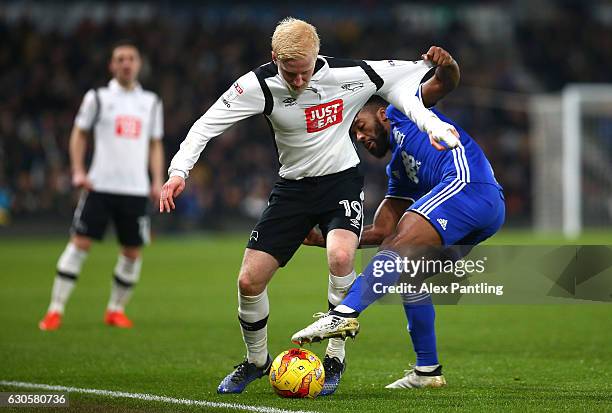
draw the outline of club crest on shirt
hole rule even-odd
[[[305,109],[305,114],[307,130],[308,133],[319,132],[343,121],[343,99],[337,99],[332,101]]]
[[[348,82],[350,83],[345,83],[341,85],[341,88],[345,90],[353,92],[360,89],[364,87],[364,86],[363,82]]]
[[[223,100],[226,105],[234,100],[239,96],[233,88],[230,88],[222,97]]]
[[[285,107],[293,106],[297,104],[297,99],[292,97],[289,97],[283,100],[283,102]]]
[[[244,89],[238,84],[240,83],[235,83],[233,86],[228,89],[226,93],[222,95],[221,100],[224,105],[228,108],[232,107],[231,106],[231,102],[237,99],[240,95],[244,93]]]

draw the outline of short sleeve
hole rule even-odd
[[[96,98],[96,94],[95,90],[91,89],[85,95],[82,102],[78,112],[76,116],[74,124],[79,128],[87,131],[91,130],[95,120],[98,110],[99,110],[98,105],[99,103]]]
[[[401,181],[392,176],[390,176],[388,180],[387,192],[384,198],[396,198],[414,201],[419,198],[417,191],[413,188],[401,184]]]

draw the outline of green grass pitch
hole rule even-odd
[[[362,331],[357,339],[347,343],[348,368],[336,395],[312,400],[289,400],[276,397],[265,378],[252,384],[243,395],[217,396],[217,384],[245,354],[237,321],[236,278],[247,234],[232,236],[159,238],[145,252],[143,275],[127,312],[135,322],[134,330],[109,329],[102,322],[117,250],[111,237],[92,251],[68,307],[62,328],[54,333],[42,332],[36,327],[48,304],[56,260],[64,247],[66,239],[0,239],[0,380],[8,380],[160,395],[190,399],[322,412],[464,411],[612,411],[612,308],[609,304],[518,306],[442,306],[437,308],[437,327],[440,356],[449,385],[444,389],[396,391],[383,389],[385,385],[399,377],[414,359],[401,306],[375,305],[361,317]],[[327,274],[323,250],[303,247],[288,266],[277,273],[270,286],[269,348],[273,356],[291,346],[289,335],[311,321],[311,313],[325,310]],[[194,407],[90,395],[70,394],[71,408],[56,411],[228,411],[223,409]],[[554,237],[537,240],[519,233],[502,233],[494,239],[500,243],[563,243]],[[610,244],[610,233],[596,233],[581,242]],[[322,357],[325,348],[322,343],[308,347]],[[15,391],[12,387],[0,386],[0,391]]]

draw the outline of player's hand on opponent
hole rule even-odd
[[[453,126],[445,122],[440,121],[435,130],[429,131],[429,137],[431,145],[437,150],[441,151],[456,148],[459,144],[459,134]],[[431,46],[427,52],[422,55],[423,60],[430,63],[435,66],[450,66],[456,64],[449,52],[438,46]],[[442,145],[443,142],[446,146]]]
[[[443,151],[449,149],[453,149],[457,147],[460,142],[459,138],[460,136],[456,129],[451,125],[445,122],[440,122],[443,124],[438,128],[436,128],[437,132],[429,132],[429,139],[431,144],[435,149],[439,151]],[[446,146],[442,145],[441,142],[443,142]]]
[[[316,228],[313,228],[304,240],[303,243],[304,245],[313,246],[325,247],[325,239],[322,234],[321,231]]]
[[[93,187],[91,182],[88,178],[86,172],[82,171],[74,171],[72,177],[72,185],[77,188],[82,188],[86,190],[92,190]]]
[[[435,66],[444,66],[453,64],[454,60],[449,52],[440,47],[436,46],[431,46],[427,52],[421,56],[423,60],[430,63]]]
[[[168,180],[162,187],[159,201],[160,209],[160,213],[167,212],[169,213],[176,208],[175,207],[174,198],[178,196],[184,190],[185,186],[185,181],[182,177],[176,176],[171,176]]]

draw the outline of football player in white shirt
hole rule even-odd
[[[124,311],[140,275],[142,262],[141,246],[149,242],[149,218],[147,214],[147,206],[151,198],[157,203],[160,189],[163,182],[164,156],[162,141],[163,129],[163,104],[156,94],[142,89],[137,80],[141,66],[139,50],[131,42],[121,42],[113,48],[109,67],[113,77],[108,86],[88,91],[83,100],[70,137],[70,154],[73,185],[82,190],[80,201],[75,211],[70,240],[59,259],[48,312],[39,324],[41,330],[54,330],[60,327],[66,303],[74,287],[93,240],[102,240],[109,220],[114,224],[120,245],[120,252],[113,273],[113,279],[110,298],[104,318],[105,324],[122,328],[132,327],[132,321],[127,318]],[[86,172],[85,157],[88,140],[93,133],[95,141],[94,155],[90,169]],[[148,169],[154,182],[149,182]]]
[[[163,186],[160,201],[160,212],[170,212],[174,207],[174,198],[184,190],[186,178],[208,141],[242,119],[258,114],[264,114],[273,132],[280,163],[279,180],[271,193],[268,206],[250,236],[238,278],[239,300],[238,316],[247,352],[247,358],[220,382],[218,393],[241,393],[249,383],[267,373],[271,363],[267,347],[267,324],[269,305],[266,287],[277,269],[288,262],[312,228],[318,225],[326,239],[329,270],[328,299],[330,308],[338,305],[356,278],[353,263],[362,227],[363,179],[357,169],[359,159],[349,133],[352,119],[371,96],[377,94],[396,104],[436,141],[444,140],[450,146],[457,145],[456,131],[425,108],[416,96],[416,91],[423,77],[432,68],[430,61],[366,61],[319,56],[319,38],[314,26],[298,19],[286,18],[278,24],[272,38],[272,61],[239,78],[192,127],[170,165],[168,181]],[[326,380],[322,395],[334,393],[345,367],[344,341],[332,338],[329,343],[324,360]]]

